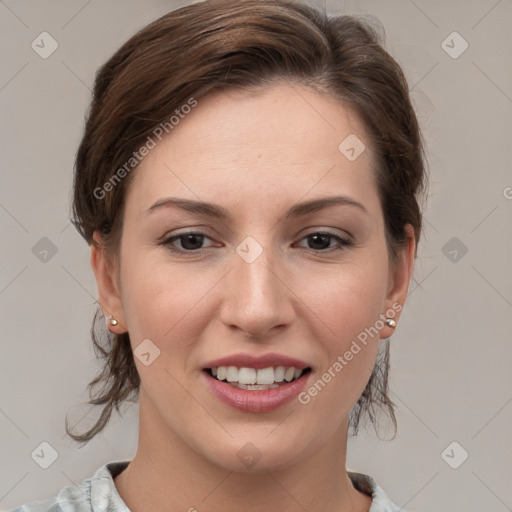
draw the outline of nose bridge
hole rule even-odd
[[[281,266],[271,246],[270,237],[265,238],[267,243],[261,244],[253,237],[247,237],[237,247],[233,257],[233,271],[229,273],[229,281],[224,294],[224,306],[222,310],[222,319],[227,325],[236,326],[242,330],[254,336],[262,336],[274,327],[290,322],[291,305],[287,299],[287,289],[279,277],[279,270]]]
[[[265,249],[257,240],[252,237],[248,237],[236,248],[235,269],[234,276],[237,289],[237,294],[245,305],[246,310],[252,310],[255,314],[259,311],[260,314],[270,311],[275,308],[276,296],[279,292],[274,267],[276,266],[270,243],[267,243]]]

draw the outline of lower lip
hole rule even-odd
[[[207,372],[202,372],[207,380],[207,384],[211,392],[224,404],[240,411],[254,413],[259,413],[272,411],[290,402],[299,395],[305,387],[310,371],[293,382],[282,384],[277,388],[262,390],[246,390],[234,387],[209,375]]]

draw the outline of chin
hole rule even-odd
[[[213,463],[227,471],[252,474],[263,473],[282,470],[297,464],[315,449],[314,443],[306,443],[302,435],[298,438],[286,434],[270,439],[268,427],[264,432],[261,431],[257,434],[251,435],[249,431],[244,435],[234,436],[224,444],[213,440],[198,453]],[[214,452],[210,449],[215,446]]]

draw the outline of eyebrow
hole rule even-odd
[[[216,218],[223,221],[230,221],[230,214],[223,208],[217,205],[211,203],[180,198],[172,197],[165,197],[160,199],[147,209],[146,213],[151,213],[161,208],[175,206],[191,213],[204,215]],[[330,207],[337,206],[350,206],[355,207],[368,214],[367,210],[361,203],[350,197],[343,195],[339,195],[316,199],[300,203],[293,206],[286,212],[285,217],[298,217]]]

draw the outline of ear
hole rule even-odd
[[[385,303],[386,309],[384,313],[386,317],[390,317],[398,324],[399,319],[405,302],[414,266],[414,259],[416,247],[414,232],[413,228],[409,223],[404,228],[408,240],[406,244],[397,256],[397,260],[395,264],[390,261],[390,268],[388,286],[388,290]],[[393,333],[395,328],[385,325],[380,334],[381,339],[389,338]]]
[[[116,268],[113,262],[108,258],[104,245],[103,239],[99,231],[93,232],[93,241],[91,244],[91,254],[90,261],[97,283],[99,304],[106,318],[110,315],[119,323],[113,327],[107,320],[107,328],[112,332],[118,334],[127,332],[126,324],[117,277]]]

